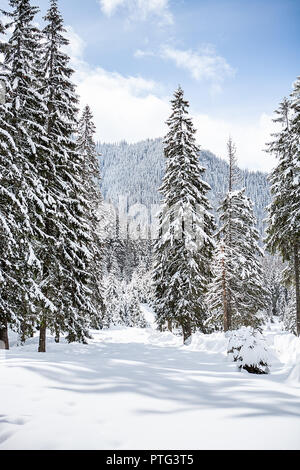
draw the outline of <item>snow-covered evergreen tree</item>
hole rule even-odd
[[[184,343],[189,338],[195,329],[199,328],[204,332],[204,321],[206,317],[206,312],[204,306],[204,297],[210,277],[210,264],[214,246],[212,235],[215,226],[206,194],[210,188],[203,180],[202,176],[205,170],[199,163],[199,149],[195,142],[195,130],[188,114],[189,103],[184,99],[183,90],[179,87],[175,92],[172,102],[172,113],[168,121],[169,131],[165,139],[166,171],[160,191],[163,196],[163,204],[160,216],[160,235],[154,247],[155,256],[154,271],[155,307],[159,327],[172,320],[173,326],[182,328]]]
[[[139,297],[137,292],[132,284],[127,284],[123,283],[123,294],[120,307],[121,307],[120,314],[121,314],[122,322],[125,326],[132,327],[137,327],[144,328],[148,326],[148,325],[143,315],[140,305]]]
[[[229,329],[228,325],[229,315],[231,312],[229,301],[229,294],[232,295],[231,288],[234,278],[234,271],[232,268],[232,264],[230,261],[230,256],[228,248],[224,244],[223,239],[216,242],[216,247],[212,261],[212,272],[213,274],[212,279],[208,287],[208,292],[206,298],[207,308],[210,313],[205,323],[208,331],[221,330],[227,331]]]
[[[208,323],[220,329],[223,322],[225,330],[237,329],[241,326],[259,326],[258,312],[267,306],[267,293],[264,287],[262,267],[260,259],[263,255],[258,243],[259,237],[251,201],[245,194],[245,189],[229,192],[223,202],[219,210],[221,212],[220,219],[222,225],[217,235],[220,240],[215,258],[213,279],[210,285],[207,300],[212,315]],[[228,313],[224,320],[224,312]]]
[[[98,155],[95,142],[94,141],[94,137],[96,130],[93,120],[93,116],[90,108],[87,104],[84,109],[78,124],[77,138],[76,142],[78,151],[84,156],[84,165],[82,169],[83,179],[86,191],[89,195],[89,200],[92,206],[91,215],[94,218],[102,200],[102,196],[100,190],[100,173]],[[92,220],[91,223],[96,229],[97,221]]]
[[[2,91],[0,98],[0,339],[4,344],[5,349],[9,349],[8,334],[8,324],[17,321],[14,309],[16,296],[18,290],[18,277],[15,270],[14,262],[18,246],[17,214],[25,210],[17,198],[14,190],[14,186],[20,179],[20,173],[15,161],[17,150],[14,140],[14,129],[11,124],[13,116],[9,108],[6,103],[6,94],[11,94],[9,75],[9,71],[5,68],[3,63],[0,63],[0,84]],[[4,28],[0,22],[0,33],[4,33]]]
[[[104,214],[100,212],[103,207],[103,199],[100,190],[100,173],[98,157],[94,140],[94,135],[96,131],[91,110],[86,105],[79,123],[77,137],[77,150],[84,159],[82,173],[82,181],[88,200],[88,204],[86,218],[89,222],[91,239],[88,247],[92,255],[90,262],[88,267],[91,279],[91,286],[93,302],[97,311],[97,316],[92,319],[93,326],[96,327],[101,317],[101,313],[104,309],[103,290],[103,285],[102,281],[103,273],[104,251],[104,244],[99,235],[99,224],[103,222]]]
[[[142,259],[140,263],[133,273],[131,283],[137,295],[140,302],[143,303],[151,303],[153,299],[152,273],[150,269],[147,269],[146,260]]]
[[[228,345],[228,355],[236,362],[239,369],[243,369],[250,373],[259,374],[268,374],[270,370],[271,357],[267,347],[266,341],[260,332],[252,328],[244,326],[231,333]]]
[[[135,282],[128,283],[124,280],[120,281],[120,268],[115,256],[113,255],[111,263],[111,268],[109,274],[104,280],[105,290],[104,289],[106,309],[102,319],[102,324],[104,328],[108,328],[112,326],[143,327],[147,327],[147,323],[141,311],[139,293]]]
[[[51,304],[39,313],[40,344],[39,351],[45,351],[45,336],[47,327],[56,332],[57,341],[60,332],[66,332],[68,341],[86,341],[91,317],[96,318],[97,312],[92,298],[93,290],[91,286],[92,278],[89,268],[93,255],[89,249],[91,242],[91,233],[90,222],[87,216],[89,212],[89,203],[87,191],[82,179],[82,172],[85,164],[83,155],[78,152],[74,137],[77,127],[78,100],[72,80],[73,71],[69,65],[69,58],[62,50],[69,43],[64,35],[65,31],[62,17],[58,9],[56,0],[51,0],[51,5],[45,17],[46,24],[44,31],[42,70],[44,75],[41,90],[46,107],[46,121],[45,125],[48,142],[48,158],[44,168],[44,177],[46,181],[48,208],[45,220],[47,239],[46,249],[43,250],[43,290],[51,299]]]
[[[18,320],[22,341],[32,332],[38,310],[49,303],[49,299],[43,293],[40,287],[41,271],[40,251],[45,237],[44,215],[46,210],[45,183],[42,171],[44,164],[47,144],[47,140],[44,126],[46,109],[42,97],[39,92],[40,84],[37,67],[41,53],[40,48],[40,32],[34,24],[34,20],[39,8],[31,6],[30,0],[9,0],[12,12],[3,12],[11,20],[8,24],[13,31],[4,52],[4,64],[6,76],[6,122],[15,147],[14,154],[14,164],[16,179],[11,188],[15,197],[15,228],[17,232],[17,242],[20,249],[15,251],[14,256],[13,268],[18,279],[18,283],[15,291],[14,312]]]
[[[288,301],[289,296],[287,287],[285,285],[284,275],[285,269],[284,265],[278,255],[271,255],[266,252],[262,261],[263,272],[264,286],[268,292],[268,304],[266,310],[267,317],[272,322],[274,317],[282,318],[283,312]]]
[[[130,299],[128,303],[128,312],[129,322],[130,320],[129,326],[133,327],[146,328],[148,325],[143,315],[140,305],[138,297],[135,292],[131,292]]]
[[[285,98],[280,104],[276,112],[278,116],[274,121],[281,124],[281,130],[273,135],[273,141],[268,144],[268,151],[275,155],[278,159],[278,163],[270,177],[273,200],[268,209],[269,211],[266,243],[269,250],[273,254],[277,252],[282,256],[283,261],[287,261],[293,268],[294,285],[296,297],[297,335],[300,336],[300,281],[299,266],[300,234],[300,114],[300,78],[295,83],[294,91],[292,94],[292,101]]]
[[[215,287],[212,286],[212,292],[221,287],[217,285],[221,282],[222,287],[223,307],[223,319],[224,331],[231,329],[232,311],[232,285],[234,282],[234,252],[232,249],[232,229],[234,213],[231,208],[232,200],[230,196],[236,186],[239,173],[238,171],[236,153],[236,147],[232,140],[231,136],[227,143],[229,168],[228,177],[228,194],[226,216],[226,244],[222,239],[216,253],[217,257],[215,265],[216,270],[221,270],[215,273]],[[217,295],[213,302],[216,303]]]
[[[102,328],[108,328],[113,325],[119,325],[122,323],[121,314],[121,309],[122,293],[119,276],[119,267],[117,263],[115,258],[113,258],[110,272],[104,279],[104,290],[105,310],[102,315]]]
[[[297,321],[296,300],[296,294],[295,289],[291,289],[291,294],[288,300],[284,306],[282,314],[283,322],[285,330],[296,335],[297,335]]]

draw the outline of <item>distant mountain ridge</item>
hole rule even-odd
[[[102,143],[97,143],[102,178],[101,187],[104,199],[117,204],[119,196],[128,196],[128,204],[142,203],[148,207],[152,204],[159,204],[161,196],[158,191],[162,181],[165,165],[162,139],[149,139],[131,144],[124,141],[112,144]],[[245,187],[247,194],[253,202],[256,216],[258,221],[258,229],[262,235],[264,231],[264,224],[263,220],[266,216],[266,207],[271,201],[269,185],[267,178],[268,174],[258,171],[240,170],[240,182],[239,187]],[[217,157],[209,151],[203,150],[200,154],[200,164],[206,168],[203,178],[212,188],[208,196],[215,212],[228,188],[228,165],[226,161]]]

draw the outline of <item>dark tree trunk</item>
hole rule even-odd
[[[183,340],[184,344],[187,344],[190,337],[191,337],[192,333],[190,322],[186,322],[186,323],[182,325],[183,336]]]
[[[296,242],[294,245],[294,260],[295,280],[296,300],[296,310],[297,320],[296,318],[297,324],[297,336],[300,336],[300,292],[299,265],[299,254],[298,249],[299,251],[299,246]]]
[[[171,333],[172,331],[172,321],[170,320],[168,320],[168,329]]]
[[[4,327],[0,328],[0,349],[10,350],[9,349],[9,344],[8,331],[7,322]]]
[[[231,293],[229,290],[227,293],[227,307],[228,325],[228,330],[232,330],[232,308]],[[228,282],[229,287],[230,287],[230,283]]]
[[[55,331],[55,343],[59,343],[60,341],[60,333],[58,328],[56,328]]]
[[[222,262],[222,278],[223,298],[223,321],[224,331],[226,332],[230,329],[229,324],[230,324],[229,315],[228,305],[227,296],[226,274],[224,259],[223,257]],[[222,247],[222,253],[224,253],[224,247]]]
[[[22,321],[21,323],[20,330],[20,339],[22,346],[25,343],[26,339],[30,336],[29,332],[29,328],[27,324],[26,325],[26,321]]]
[[[41,325],[40,329],[39,340],[39,345],[38,352],[46,352],[46,327]]]

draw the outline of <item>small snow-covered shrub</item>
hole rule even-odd
[[[250,373],[261,374],[269,374],[270,358],[264,338],[260,332],[250,327],[241,327],[241,328],[231,333],[228,345],[228,354],[237,364],[240,369],[244,369]]]

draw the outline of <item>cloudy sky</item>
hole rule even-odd
[[[270,170],[275,161],[263,151],[265,142],[269,140],[274,127],[272,113],[282,98],[291,92],[293,82],[300,73],[300,0],[66,0],[60,0],[59,4],[65,20],[70,41],[69,52],[76,72],[75,76],[82,105],[90,104],[94,114],[97,127],[97,138],[103,142],[113,142],[123,140],[134,142],[142,139],[163,136],[166,132],[165,122],[170,112],[170,100],[175,89],[180,83],[190,104],[190,111],[197,129],[197,139],[202,148],[210,150],[222,158],[226,158],[226,142],[230,134],[237,145],[240,166],[255,170]],[[48,7],[48,0],[32,0],[33,4],[38,5],[43,15]],[[6,7],[8,0],[0,0],[0,7]],[[42,14],[37,20],[42,26]]]

